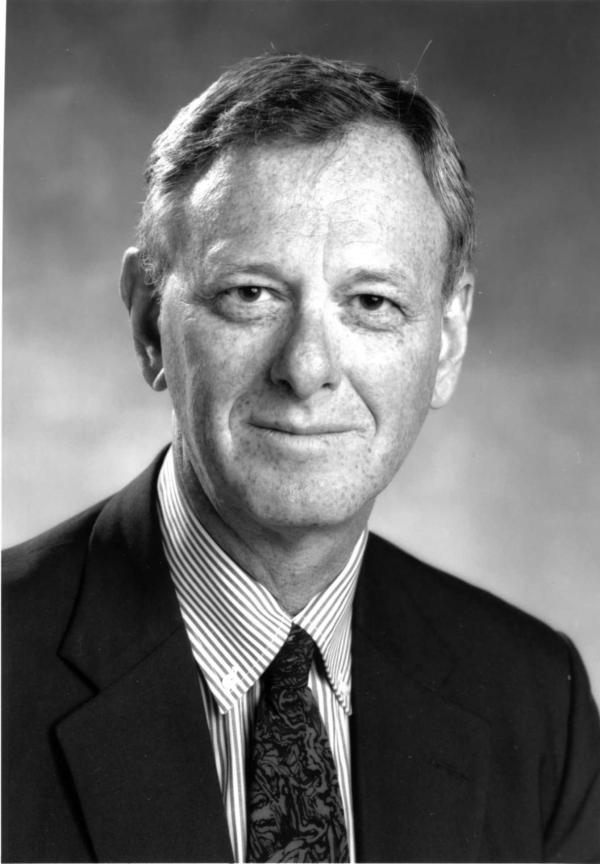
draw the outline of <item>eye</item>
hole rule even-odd
[[[240,286],[235,289],[235,292],[239,298],[241,300],[246,303],[251,303],[257,301],[261,296],[264,290],[261,286],[248,285]]]
[[[394,329],[402,325],[407,317],[404,309],[396,295],[390,292],[391,296],[387,296],[387,288],[385,294],[356,292],[350,295],[347,310],[348,320],[354,326],[363,328],[381,330]]]
[[[382,296],[374,294],[361,294],[357,297],[362,308],[368,311],[378,311],[385,303],[389,302]]]
[[[283,298],[280,292],[273,288],[258,284],[247,283],[235,286],[227,287],[218,290],[212,301],[212,307],[216,314],[234,322],[244,323],[270,320],[281,312]]]

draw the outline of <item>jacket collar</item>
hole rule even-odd
[[[87,828],[98,860],[189,861],[231,861],[232,855],[211,744],[198,683],[197,673],[162,550],[154,492],[162,454],[147,471],[103,507],[91,536],[80,594],[60,654],[98,689],[98,694],[58,724],[56,733],[70,768]]]
[[[351,730],[354,809],[358,860],[375,861],[477,861],[483,827],[489,768],[489,730],[486,722],[455,703],[448,694],[457,659],[412,598],[406,584],[419,577],[419,569],[424,565],[374,536],[368,545],[356,599],[353,638],[353,710]]]
[[[90,538],[81,589],[70,625],[60,649],[61,656],[82,673],[99,689],[103,689],[150,654],[152,650],[183,625],[163,552],[154,495],[156,480],[162,459],[162,453],[144,473],[107,502],[99,514]]]

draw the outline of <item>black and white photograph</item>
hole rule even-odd
[[[600,218],[600,3],[583,0],[7,0],[4,99],[2,653],[2,861],[20,862],[600,862]]]

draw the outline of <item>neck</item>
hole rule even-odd
[[[312,526],[308,528],[270,526],[258,524],[250,518],[241,517],[235,512],[227,513],[213,504],[201,485],[179,437],[173,444],[177,480],[194,514],[217,543],[250,577],[266,588],[289,615],[293,616],[303,609],[312,597],[324,590],[335,578],[345,566],[360,535],[365,528],[370,509],[344,525]]]

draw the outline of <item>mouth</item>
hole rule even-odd
[[[318,466],[322,467],[331,463],[359,446],[362,439],[359,425],[345,422],[326,421],[294,422],[287,419],[259,417],[250,419],[249,426],[261,444],[261,451],[277,464],[301,465],[312,470]]]
[[[306,437],[311,436],[321,437],[326,436],[333,436],[356,431],[356,427],[349,424],[328,422],[324,423],[315,422],[308,424],[298,424],[275,420],[264,421],[260,420],[255,420],[250,424],[258,428],[268,432],[279,433],[283,435]]]

